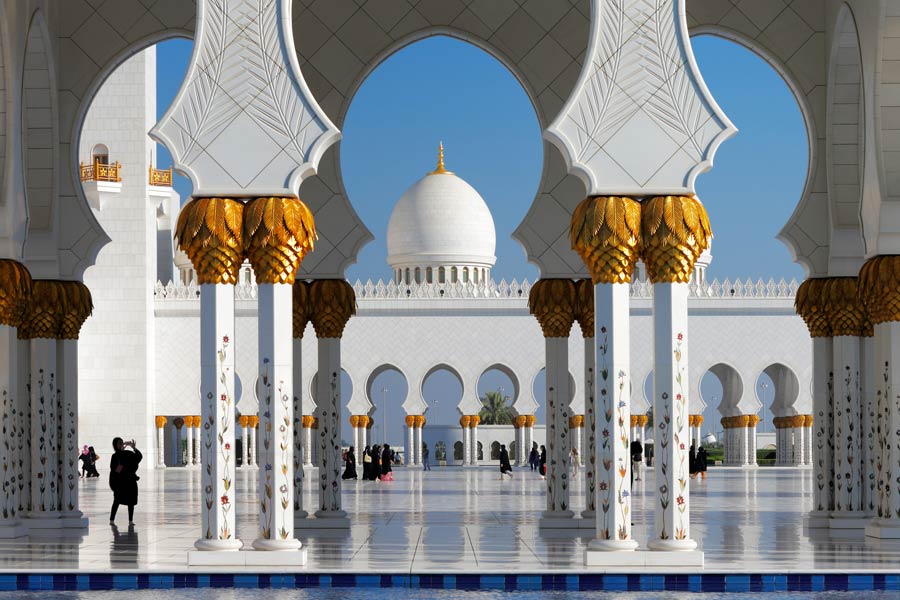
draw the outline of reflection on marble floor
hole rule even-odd
[[[495,469],[443,469],[425,473],[397,468],[394,483],[344,482],[344,505],[354,524],[348,532],[301,531],[299,536],[309,551],[308,571],[342,571],[387,573],[462,572],[471,571],[509,573],[583,571],[583,551],[593,532],[547,534],[537,528],[544,501],[543,482],[527,470],[517,470],[515,480],[499,481]],[[692,534],[706,554],[706,572],[786,572],[822,570],[875,572],[900,569],[900,544],[866,542],[861,533],[842,539],[828,539],[828,535],[810,537],[803,524],[811,503],[811,473],[792,469],[762,468],[751,471],[712,469],[708,481],[691,481]],[[186,571],[186,554],[199,534],[200,473],[196,470],[170,469],[144,474],[134,530],[127,529],[125,512],[120,510],[118,530],[107,525],[111,495],[104,478],[80,482],[82,509],[91,519],[90,532],[79,540],[25,538],[0,541],[0,568],[7,570],[138,570],[176,572]],[[255,471],[238,471],[238,534],[247,545],[256,537]],[[652,520],[650,495],[652,476],[636,483],[634,497],[635,536],[644,548]],[[584,507],[581,481],[572,490],[576,515]],[[305,508],[315,507],[313,494],[307,490]]]

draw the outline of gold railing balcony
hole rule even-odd
[[[121,166],[118,161],[113,164],[94,163],[94,165],[81,163],[80,166],[81,182],[95,181],[116,182],[121,182]]]
[[[154,186],[165,186],[172,187],[172,182],[173,170],[171,167],[168,169],[157,169],[152,167],[152,164],[149,169],[149,185]]]

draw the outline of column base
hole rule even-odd
[[[670,539],[665,540],[659,539],[648,542],[648,549],[652,551],[661,552],[684,552],[695,551],[697,547],[697,542],[691,539],[678,540]]]
[[[635,550],[620,550],[616,551],[596,550],[589,548],[585,551],[585,566],[592,567],[612,567],[619,569],[631,567],[641,569],[649,567],[681,567],[704,568],[704,553],[698,550],[676,551],[665,552],[659,551]]]
[[[596,511],[586,510],[585,510],[581,512],[581,516],[583,520],[590,521],[594,521],[596,517]]]
[[[188,552],[188,566],[223,567],[294,567],[305,566],[307,562],[307,551],[305,547],[295,550],[287,550],[265,551],[253,550],[216,552],[195,550]]]
[[[894,540],[900,539],[900,520],[879,518],[871,520],[865,528],[865,536],[868,538]]]
[[[62,513],[55,511],[42,511],[29,513],[24,522],[29,530],[42,529],[60,529],[63,527],[61,518]]]
[[[807,524],[810,529],[830,528],[831,515],[830,511],[811,511],[808,516],[808,522]]]
[[[566,511],[545,511],[542,515],[539,521],[539,529],[580,529],[581,519],[575,519],[573,511],[568,510]]]
[[[632,552],[638,548],[638,542],[632,539],[627,540],[595,539],[588,543],[587,549],[588,553],[593,552],[605,553]],[[587,557],[586,564],[588,564]]]
[[[81,511],[70,512],[62,513],[60,519],[62,528],[69,529],[87,529],[89,525],[89,521],[87,517],[85,517]]]
[[[203,539],[199,539],[194,544],[196,550],[189,552],[189,556],[195,553],[234,553],[240,550],[243,546],[243,542],[238,539],[229,540]],[[189,559],[189,564],[191,564]]]
[[[280,539],[276,540],[264,538],[258,538],[252,542],[252,548],[257,551],[265,552],[267,554],[276,554],[280,552],[294,552],[298,550],[303,546],[300,540],[294,538],[288,539]]]
[[[302,510],[294,511],[294,515],[295,527],[297,522],[307,519],[309,515],[308,511]]]
[[[832,529],[865,529],[872,519],[865,511],[836,511],[831,513],[829,527]]]

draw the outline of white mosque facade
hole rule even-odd
[[[490,274],[496,260],[494,223],[485,201],[463,178],[448,171],[442,157],[436,170],[425,175],[403,194],[393,209],[387,233],[389,276],[353,283],[358,309],[343,333],[341,367],[352,382],[352,395],[345,399],[344,420],[353,425],[344,442],[361,447],[371,440],[371,424],[375,418],[373,381],[380,373],[393,368],[405,377],[409,393],[391,407],[390,418],[404,421],[404,461],[419,465],[421,440],[432,449],[432,463],[469,464],[491,461],[491,446],[506,444],[520,463],[525,455],[515,450],[544,442],[543,425],[534,424],[543,408],[532,390],[545,361],[545,337],[528,307],[529,281],[495,281]],[[79,347],[79,440],[102,447],[116,434],[137,438],[140,447],[157,449],[151,466],[199,465],[200,372],[198,366],[201,321],[199,291],[189,260],[173,248],[173,230],[182,201],[171,187],[171,172],[154,169],[155,146],[146,135],[155,122],[155,54],[152,48],[133,56],[106,81],[87,114],[79,148],[83,185],[95,216],[111,240],[84,275],[96,308],[82,330]],[[768,416],[776,421],[778,461],[783,464],[810,464],[812,348],[807,328],[794,310],[795,282],[735,280],[707,281],[706,271],[712,256],[706,253],[695,270],[689,296],[691,415],[702,415],[709,401],[699,393],[703,374],[711,371],[723,385],[718,411],[724,420],[692,427],[692,439],[724,428],[727,464],[754,466],[758,417],[767,417],[755,382],[765,372],[774,384]],[[235,291],[235,334],[238,437],[252,442],[255,435],[257,352],[257,290],[248,264]],[[653,363],[651,286],[642,273],[631,286],[632,415],[643,415],[652,404],[645,394]],[[511,403],[516,425],[496,426],[479,424],[469,417],[481,409],[477,389],[480,376],[495,369],[512,380]],[[593,442],[584,416],[586,403],[585,341],[576,323],[569,336],[572,424],[583,454]],[[454,374],[462,389],[458,422],[431,422],[424,382],[440,368]],[[316,337],[310,334],[303,337],[303,416],[295,419],[308,437],[315,428]],[[317,459],[307,438],[304,461],[312,467]],[[652,438],[652,432],[634,432],[640,438]],[[253,463],[253,449],[241,459]]]

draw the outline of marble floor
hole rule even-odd
[[[573,533],[539,531],[538,523],[544,500],[544,483],[527,469],[517,469],[513,480],[498,481],[496,469],[486,467],[473,469],[447,468],[426,472],[397,468],[394,483],[345,482],[343,499],[353,524],[348,532],[302,531],[298,534],[309,552],[308,572],[441,573],[524,573],[583,572],[584,547],[594,534],[589,530]],[[782,468],[761,468],[750,471],[713,468],[707,481],[691,481],[692,536],[705,553],[706,572],[895,572],[900,570],[900,543],[867,543],[861,533],[830,540],[827,534],[810,535],[804,524],[811,502],[811,471]],[[120,570],[177,573],[187,571],[186,554],[199,534],[200,472],[174,468],[145,472],[140,482],[140,502],[132,532],[124,525],[128,517],[120,510],[118,530],[107,523],[111,494],[103,478],[81,481],[81,504],[92,525],[82,538],[66,538],[0,540],[0,571],[50,570],[54,572]],[[255,471],[238,470],[238,534],[248,546],[256,536]],[[652,475],[645,477],[634,488],[635,537],[645,548],[651,519]],[[584,508],[581,482],[573,489],[574,509]],[[315,507],[313,495],[307,490],[305,508]]]

